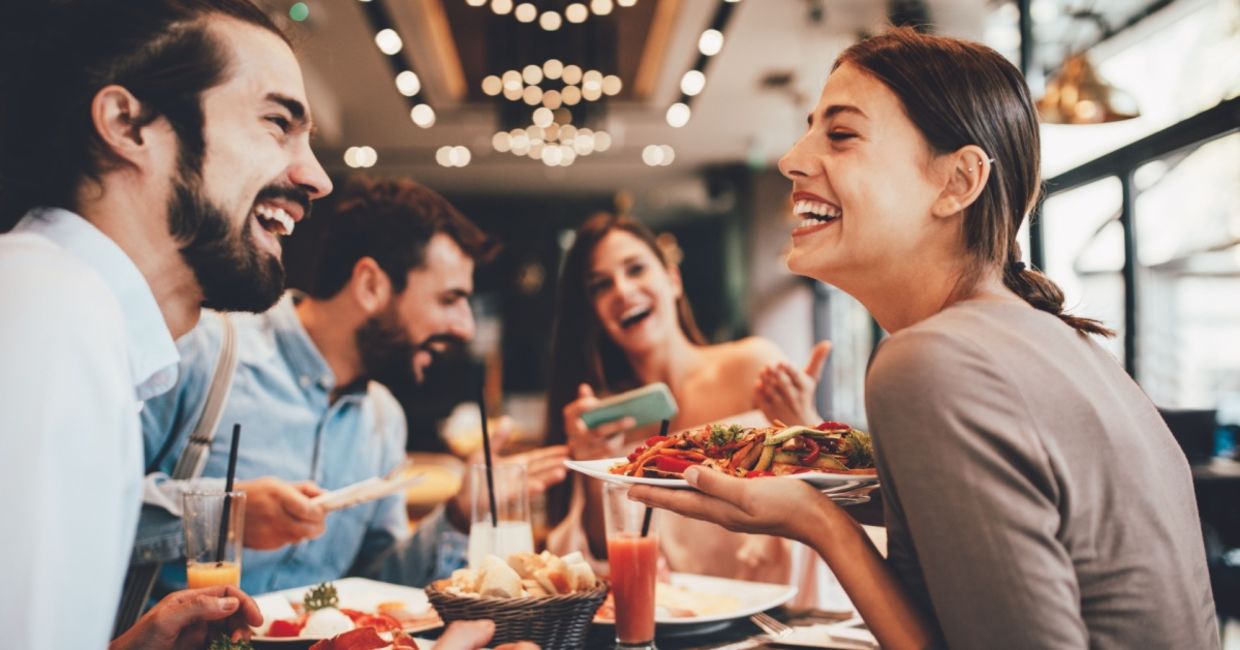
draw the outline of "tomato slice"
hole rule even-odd
[[[700,463],[672,456],[656,456],[655,463],[656,468],[662,471],[674,473],[682,473],[689,467]]]
[[[358,628],[369,627],[375,628],[379,632],[399,632],[402,628],[401,624],[393,617],[383,614],[377,614],[375,615],[364,615],[355,620],[355,624]]]
[[[266,636],[275,637],[298,637],[305,624],[297,620],[293,619],[277,619],[271,623]]]

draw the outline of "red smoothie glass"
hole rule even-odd
[[[646,519],[646,506],[628,499],[628,485],[608,483],[604,485],[604,509],[612,594],[615,605],[615,623],[617,647],[624,650],[653,650],[655,626],[655,592],[658,552],[658,543],[652,522],[643,536],[643,524]]]

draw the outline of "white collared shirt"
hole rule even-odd
[[[32,211],[8,234],[0,235],[0,518],[0,624],[6,648],[104,648],[110,637],[141,503],[142,447],[138,414],[142,400],[169,389],[176,381],[177,350],[145,277],[116,243],[80,216],[59,208]]]

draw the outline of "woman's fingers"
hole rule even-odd
[[[816,380],[820,375],[823,367],[832,349],[832,343],[826,339],[816,344],[813,349],[808,363],[804,371],[807,376]]]
[[[732,524],[732,519],[727,513],[735,511],[735,507],[712,496],[692,490],[682,490],[635,485],[630,488],[629,494],[630,498],[650,506],[669,510],[685,516],[727,526]]]

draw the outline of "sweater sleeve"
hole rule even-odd
[[[889,530],[889,562],[904,584],[938,624],[948,648],[1086,648],[1090,643],[1079,605],[1080,593],[1071,558],[1059,539],[1061,488],[1036,432],[1037,422],[1011,380],[977,342],[952,333],[910,330],[891,337],[878,351],[867,380],[867,410],[884,488]]]

